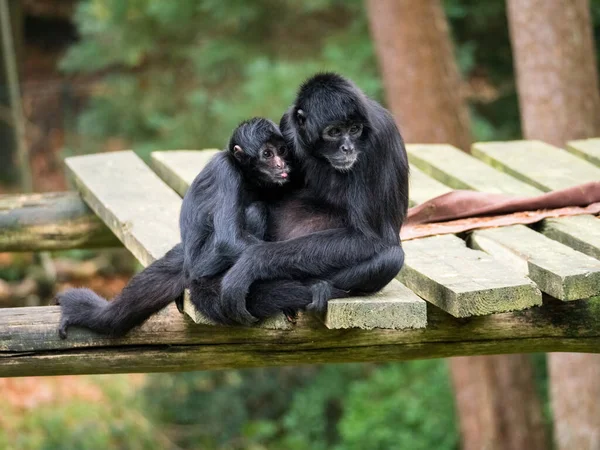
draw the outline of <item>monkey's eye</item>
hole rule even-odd
[[[284,156],[286,154],[287,150],[288,149],[284,146],[281,146],[278,151],[280,156]]]
[[[263,151],[263,157],[266,158],[271,158],[273,157],[273,153],[272,151],[268,149]]]
[[[331,127],[327,132],[328,136],[333,137],[337,137],[341,136],[342,132],[341,128],[337,127]]]
[[[362,129],[362,125],[355,125],[351,126],[349,131],[350,131],[351,134],[358,134]]]

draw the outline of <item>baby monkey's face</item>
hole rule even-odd
[[[288,151],[283,139],[271,139],[263,144],[258,151],[256,157],[256,167],[260,176],[264,182],[282,185],[289,180],[290,167],[285,158]]]

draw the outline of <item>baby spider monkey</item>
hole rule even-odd
[[[181,310],[184,288],[190,288],[192,303],[209,319],[222,324],[253,321],[264,318],[283,310],[290,318],[299,309],[311,303],[311,289],[300,282],[286,280],[256,283],[248,297],[253,299],[249,317],[230,319],[234,311],[228,311],[226,316],[220,301],[220,286],[222,277],[245,248],[266,239],[270,205],[275,203],[293,187],[290,166],[286,160],[286,146],[277,126],[267,119],[253,118],[240,124],[233,133],[227,149],[217,154],[198,175],[184,197],[180,217],[180,227],[182,242],[174,247],[164,256],[133,277],[123,291],[110,302],[88,289],[83,288],[69,289],[57,295],[57,303],[61,305],[60,337],[66,338],[68,326],[74,325],[88,328],[102,334],[117,336],[125,334],[173,301]],[[277,298],[283,295],[294,301],[295,308],[279,306]]]

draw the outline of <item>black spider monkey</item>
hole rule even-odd
[[[220,290],[221,273],[231,266],[245,248],[266,238],[268,212],[265,201],[274,202],[283,194],[290,178],[290,168],[285,158],[286,146],[277,126],[267,119],[253,118],[240,124],[233,133],[227,149],[215,156],[196,178],[184,197],[180,218],[180,226],[182,241],[161,258],[136,275],[118,296],[110,303],[89,289],[70,289],[58,294],[57,300],[62,312],[59,334],[65,339],[69,325],[76,325],[86,327],[103,334],[122,335],[173,301],[181,308],[184,287],[190,287],[192,302],[210,318],[221,323],[233,323],[227,316],[223,316],[218,306]],[[300,282],[288,281],[280,283],[262,283],[259,289],[263,296],[291,295],[299,304],[307,305],[312,297],[311,291]],[[267,308],[264,314],[257,308],[250,309],[259,317],[277,312]],[[286,312],[291,316],[296,312],[288,308]]]
[[[396,276],[405,261],[398,233],[408,208],[408,162],[403,140],[391,114],[378,103],[368,97],[350,81],[334,73],[316,74],[302,85],[294,103],[281,119],[280,128],[304,178],[304,184],[272,207],[269,223],[271,240],[280,242],[263,242],[246,248],[223,279],[221,305],[224,314],[235,321],[248,317],[257,302],[266,303],[265,297],[248,295],[256,281],[284,279],[304,280],[315,279],[322,281],[312,287],[316,298],[307,308],[322,311],[330,298],[369,294],[380,290]],[[301,307],[295,298],[289,297],[280,307],[293,309]]]

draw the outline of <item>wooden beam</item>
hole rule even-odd
[[[9,195],[0,196],[0,252],[43,251],[48,251],[78,248],[95,248],[121,246],[120,241],[115,236],[84,202],[79,194],[75,192],[58,192],[54,193]]]
[[[124,338],[114,339],[103,337],[84,329],[72,328],[68,340],[61,340],[56,332],[60,314],[59,307],[16,308],[0,309],[0,377],[104,373],[162,372],[304,364],[401,360],[489,354],[564,351],[573,352],[600,352],[600,297],[586,301],[562,302],[547,298],[543,306],[513,313],[504,313],[458,320],[432,306],[428,306],[429,325],[426,329],[400,331],[377,329],[367,331],[359,329],[329,330],[320,321],[303,314],[292,330],[268,330],[256,328],[207,326],[195,324],[172,308],[154,317]]]

